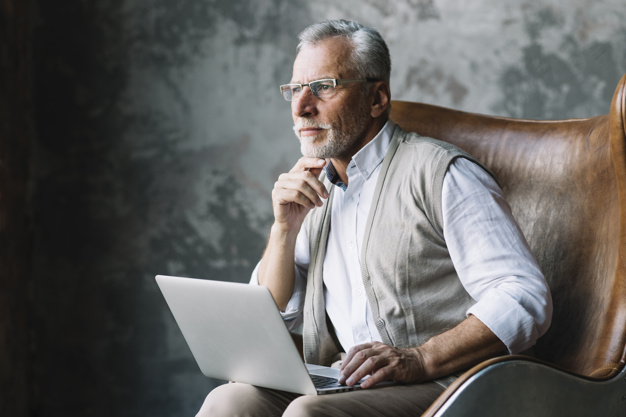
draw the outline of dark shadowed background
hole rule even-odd
[[[218,384],[200,373],[153,279],[157,273],[246,282],[262,252],[271,219],[270,189],[279,173],[290,168],[299,155],[299,146],[293,134],[288,104],[279,95],[277,85],[289,81],[299,31],[311,23],[328,18],[350,18],[376,26],[387,40],[392,54],[392,98],[421,101],[469,111],[522,118],[575,118],[607,113],[615,86],[626,69],[626,11],[623,0],[456,1],[420,0],[317,0],[136,0],[114,1],[88,0],[0,0],[0,416],[192,416],[208,391]]]

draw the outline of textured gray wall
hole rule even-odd
[[[377,26],[388,41],[393,59],[392,92],[394,99],[422,101],[469,111],[525,118],[566,118],[606,114],[615,85],[626,70],[626,9],[623,0],[456,1],[412,0],[370,1],[238,0],[128,0],[121,2],[82,0],[59,2],[35,0],[35,75],[37,140],[34,146],[34,243],[33,268],[35,409],[39,416],[192,416],[208,391],[219,382],[202,377],[153,280],[160,273],[245,282],[262,252],[271,216],[270,190],[277,174],[290,167],[299,156],[299,146],[292,132],[288,104],[279,97],[277,85],[290,79],[297,33],[308,24],[327,18],[351,18]]]

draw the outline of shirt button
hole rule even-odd
[[[363,289],[360,288],[356,290],[356,295],[359,296],[359,297],[363,295]]]
[[[354,242],[350,242],[348,246],[350,250],[354,249]]]

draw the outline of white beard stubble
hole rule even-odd
[[[344,124],[349,126],[341,130],[337,119],[328,124],[317,123],[308,119],[302,119],[303,121],[296,124],[293,128],[296,135],[299,139],[301,144],[301,152],[303,156],[326,159],[327,158],[342,158],[353,155],[348,155],[355,146],[356,142],[360,140],[366,125],[369,115],[365,107],[367,107],[365,99],[357,109],[350,109],[345,112]],[[320,139],[319,135],[311,137],[300,137],[299,130],[304,127],[315,127],[324,129],[325,139],[322,143],[317,143]]]

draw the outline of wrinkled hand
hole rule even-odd
[[[282,230],[298,230],[307,213],[316,206],[322,206],[322,198],[328,198],[328,193],[324,185],[318,178],[326,163],[325,159],[303,157],[299,159],[295,166],[287,173],[281,174],[275,184],[272,193],[272,200],[275,222]]]
[[[403,383],[423,382],[425,376],[424,367],[424,361],[421,353],[418,348],[403,349],[391,346],[378,342],[374,342],[355,346],[349,351],[341,367],[341,376],[338,382],[350,386],[355,384],[365,376],[370,375],[361,385],[362,388],[368,388],[380,382],[390,380]]]

